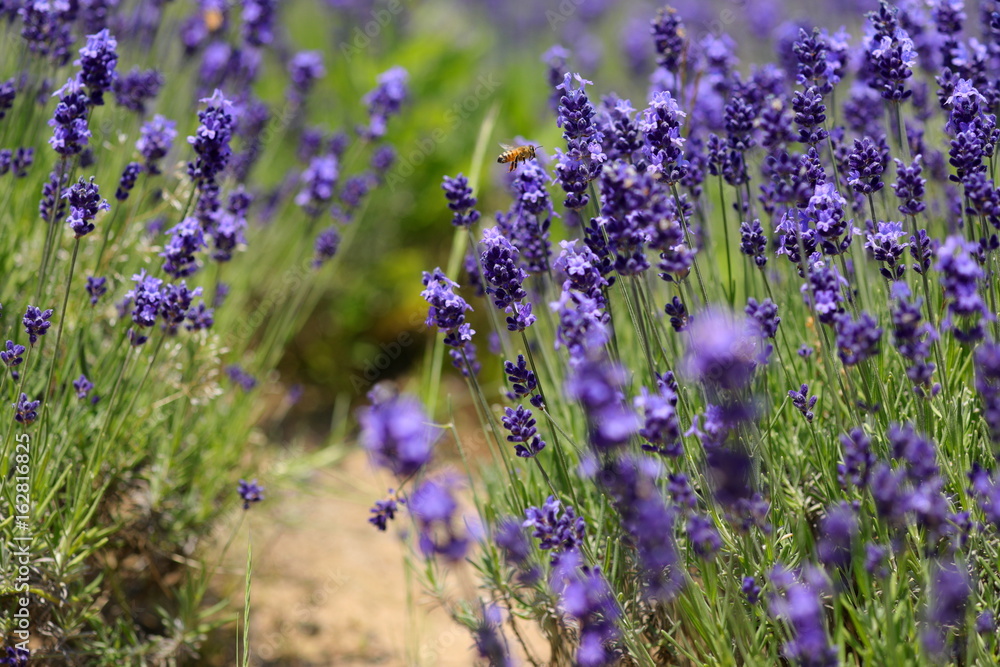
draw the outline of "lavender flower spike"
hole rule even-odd
[[[82,178],[75,184],[65,191],[62,197],[69,200],[70,210],[67,222],[75,234],[75,238],[79,239],[93,231],[95,227],[93,220],[98,212],[110,210],[110,206],[106,199],[100,199],[98,186],[94,182],[94,176],[88,182]]]

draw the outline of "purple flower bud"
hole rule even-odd
[[[864,312],[860,313],[859,317],[856,321],[847,313],[842,312],[834,315],[834,326],[836,333],[838,356],[846,366],[853,366],[879,353],[879,343],[883,331],[872,316]]]
[[[193,147],[197,157],[195,161],[188,162],[187,168],[188,174],[200,190],[207,184],[212,184],[228,164],[231,154],[230,142],[234,121],[232,103],[224,97],[220,90],[216,90],[212,97],[200,101],[208,106],[197,114],[201,122],[194,136],[189,136],[188,141]]]
[[[372,524],[380,531],[386,531],[388,521],[393,520],[398,507],[397,500],[390,488],[388,498],[383,500],[378,500],[370,511],[372,515],[367,521]]]
[[[880,273],[889,281],[899,281],[903,276],[906,266],[905,262],[901,261],[906,247],[910,245],[909,243],[900,243],[899,239],[905,236],[901,222],[877,222],[875,233],[869,232],[866,237],[865,249],[869,250],[875,260],[884,264],[880,269]]]
[[[94,386],[85,375],[82,374],[77,380],[74,380],[72,384],[75,390],[78,399],[83,400],[87,398]]]
[[[0,120],[6,117],[6,112],[12,108],[17,92],[14,79],[10,78],[0,84]]]
[[[339,177],[339,161],[334,155],[323,155],[312,158],[309,167],[303,172],[301,178],[304,187],[295,198],[295,203],[303,208],[311,215],[319,215],[328,207],[334,193]]]
[[[248,45],[256,47],[268,46],[273,42],[276,16],[279,3],[275,0],[242,0],[242,20],[241,33]]]
[[[750,576],[747,576],[742,579],[741,590],[751,605],[755,605],[759,600],[761,590],[760,586],[756,585],[755,578]]]
[[[136,65],[128,73],[117,77],[111,85],[118,105],[144,116],[146,112],[146,105],[157,96],[165,81],[163,75],[155,69],[141,70]]]
[[[385,134],[387,121],[390,117],[399,113],[403,104],[409,96],[408,83],[409,73],[403,68],[397,66],[384,72],[377,77],[377,86],[362,98],[362,102],[367,106],[369,115],[369,127],[361,129],[361,134],[371,139],[381,138]]]
[[[63,193],[62,197],[68,199],[70,210],[67,222],[75,234],[75,238],[79,239],[93,231],[95,227],[93,220],[99,211],[111,209],[106,199],[100,198],[98,186],[94,182],[94,176],[88,182],[82,178]]]
[[[165,272],[176,278],[193,275],[200,268],[195,256],[197,252],[207,247],[202,228],[198,220],[193,217],[189,217],[168,231],[170,238],[159,256],[166,258],[163,267]]]
[[[842,501],[828,508],[826,515],[819,524],[818,537],[816,548],[818,560],[827,567],[843,569],[847,567],[851,561],[853,543],[859,531],[858,516],[848,503]]]
[[[26,350],[25,346],[16,344],[10,340],[6,340],[6,350],[0,351],[0,361],[9,368],[15,367],[23,363],[23,356]]]
[[[552,562],[555,563],[558,554],[579,549],[585,534],[585,520],[577,514],[572,506],[564,506],[555,496],[549,496],[541,508],[532,506],[527,508],[522,526],[532,530],[532,536],[539,540],[539,549],[552,551]]]
[[[12,164],[14,175],[17,178],[23,178],[28,175],[28,171],[34,162],[35,152],[34,148],[28,147],[29,148],[19,147],[14,154]]]
[[[814,416],[812,409],[817,403],[818,397],[814,395],[810,397],[808,394],[809,388],[807,384],[802,384],[799,390],[789,390],[788,395],[792,400],[793,405],[805,418],[810,424],[813,420]]]
[[[97,33],[87,37],[87,43],[79,52],[81,57],[74,64],[80,67],[79,81],[85,85],[88,90],[91,105],[99,106],[104,104],[104,93],[109,91],[117,78],[116,66],[118,61],[117,48],[117,42],[106,28]]]
[[[455,481],[448,477],[440,479],[430,479],[425,481],[414,491],[410,494],[408,501],[410,512],[417,524],[418,532],[418,543],[422,553],[427,557],[438,555],[451,562],[461,561],[465,556],[470,546],[470,539],[456,530],[458,503],[454,496]]]
[[[38,400],[29,402],[27,394],[21,393],[19,398],[16,402],[12,403],[15,411],[15,420],[22,425],[27,426],[33,423],[38,418],[37,409],[42,401]]]
[[[29,305],[22,320],[25,331],[29,336],[30,345],[34,346],[38,339],[38,337],[46,334],[51,325],[50,319],[53,313],[53,309],[48,309],[44,311],[37,307]]]
[[[772,583],[780,590],[772,596],[769,605],[771,614],[788,624],[792,632],[792,639],[783,645],[783,655],[789,660],[803,665],[807,664],[813,667],[832,667],[838,664],[837,651],[830,645],[826,633],[825,615],[820,596],[823,587],[817,582],[801,580],[780,567],[771,572]]]
[[[507,437],[508,442],[516,443],[515,448],[517,456],[524,458],[531,458],[540,452],[547,445],[538,435],[535,426],[536,422],[531,411],[520,404],[516,409],[507,407],[504,415],[501,419],[504,428],[511,433]]]
[[[256,478],[248,482],[245,480],[239,479],[237,492],[243,503],[243,509],[248,510],[251,504],[264,500],[264,487],[258,484]]]
[[[127,201],[130,192],[134,187],[136,180],[142,169],[142,165],[137,162],[129,162],[123,171],[119,185],[115,196],[118,201]]]
[[[711,560],[722,547],[722,540],[710,516],[694,514],[689,517],[686,528],[687,534],[697,555],[707,560]]]
[[[389,470],[401,478],[409,477],[430,462],[438,433],[418,400],[408,396],[380,397],[370,393],[373,404],[360,410],[358,418],[361,426],[360,442],[377,464]]]
[[[918,154],[914,157],[913,161],[909,167],[899,160],[895,160],[897,168],[897,180],[893,187],[895,194],[902,202],[897,209],[904,215],[916,216],[926,208],[923,201],[926,179],[921,177],[922,169],[921,161],[922,156]]]
[[[625,403],[622,388],[626,378],[624,368],[607,361],[586,360],[577,364],[566,384],[566,394],[569,399],[579,401],[587,416],[590,429],[590,441],[595,449],[602,452],[625,445],[634,433],[638,432],[640,425],[638,417]]]
[[[753,258],[757,267],[762,268],[766,265],[767,261],[766,253],[767,249],[767,240],[760,222],[757,218],[750,222],[742,222],[740,230],[741,234],[741,239],[740,248],[742,253]]]
[[[682,160],[683,156],[684,139],[680,135],[681,120],[686,114],[681,111],[677,103],[667,91],[661,91],[654,95],[639,124],[645,139],[643,150],[651,171],[658,174],[668,183],[678,182],[683,176],[686,170]]]
[[[148,121],[142,125],[139,138],[136,143],[136,149],[145,159],[145,167],[150,175],[160,174],[159,161],[167,155],[177,134],[175,122],[157,114],[152,121]]]
[[[333,226],[321,232],[317,237],[315,243],[315,258],[313,262],[313,267],[318,268],[335,256],[339,246],[341,238],[337,227]]]
[[[795,112],[794,117],[795,123],[800,126],[798,138],[800,142],[811,146],[815,146],[826,139],[828,134],[824,126],[826,119],[826,109],[822,96],[815,87],[809,87],[802,91],[796,91],[792,101],[792,108]]]
[[[704,384],[710,392],[725,391],[738,391],[748,386],[754,372],[758,355],[758,342],[748,329],[746,320],[742,321],[723,311],[711,310],[699,314],[690,328],[690,335],[687,340],[687,351],[683,366],[686,373],[693,379]]]
[[[948,306],[948,314],[942,325],[942,329],[951,329],[957,341],[964,343],[973,343],[984,338],[984,324],[987,314],[986,306],[978,292],[977,283],[983,276],[983,271],[971,256],[975,246],[958,236],[949,236],[937,252],[938,263],[935,267],[941,274],[940,280]]]
[[[69,79],[65,85],[56,93],[59,97],[52,119],[48,123],[53,129],[53,135],[48,142],[56,152],[64,157],[79,154],[88,143],[91,134],[87,120],[90,106],[90,99],[84,89],[84,84],[77,79]]]
[[[316,81],[324,77],[326,72],[323,62],[323,54],[318,51],[303,51],[295,54],[288,63],[288,70],[295,93],[302,99],[308,94]]]
[[[868,136],[859,140],[855,138],[854,147],[848,158],[848,182],[856,193],[867,195],[877,192],[883,188],[882,175],[884,171],[888,157],[887,146],[880,146]]]
[[[687,49],[687,34],[683,23],[674,7],[666,6],[661,8],[651,23],[651,31],[657,55],[657,64],[668,72],[677,73],[679,65],[685,57]]]

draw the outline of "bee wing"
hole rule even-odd
[[[500,147],[505,151],[513,150],[515,147],[511,145],[507,144],[500,142],[502,143],[499,143]]]

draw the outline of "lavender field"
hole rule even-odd
[[[0,664],[17,665],[992,665],[999,664],[1000,564],[1000,190],[997,186],[1000,96],[1000,1],[796,2],[788,0],[485,2],[376,0],[5,0],[0,10],[0,392],[9,412],[0,425]]]

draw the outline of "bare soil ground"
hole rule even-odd
[[[267,490],[266,500],[252,507],[226,558],[227,575],[220,576],[220,594],[230,595],[236,608],[242,608],[247,533],[251,535],[254,557],[250,622],[251,664],[261,666],[307,666],[414,665],[465,666],[475,664],[471,636],[411,582],[412,602],[408,602],[402,544],[393,526],[383,534],[367,522],[369,506],[391,486],[391,480],[372,469],[364,452],[354,451],[336,466],[312,474],[306,489]]]

